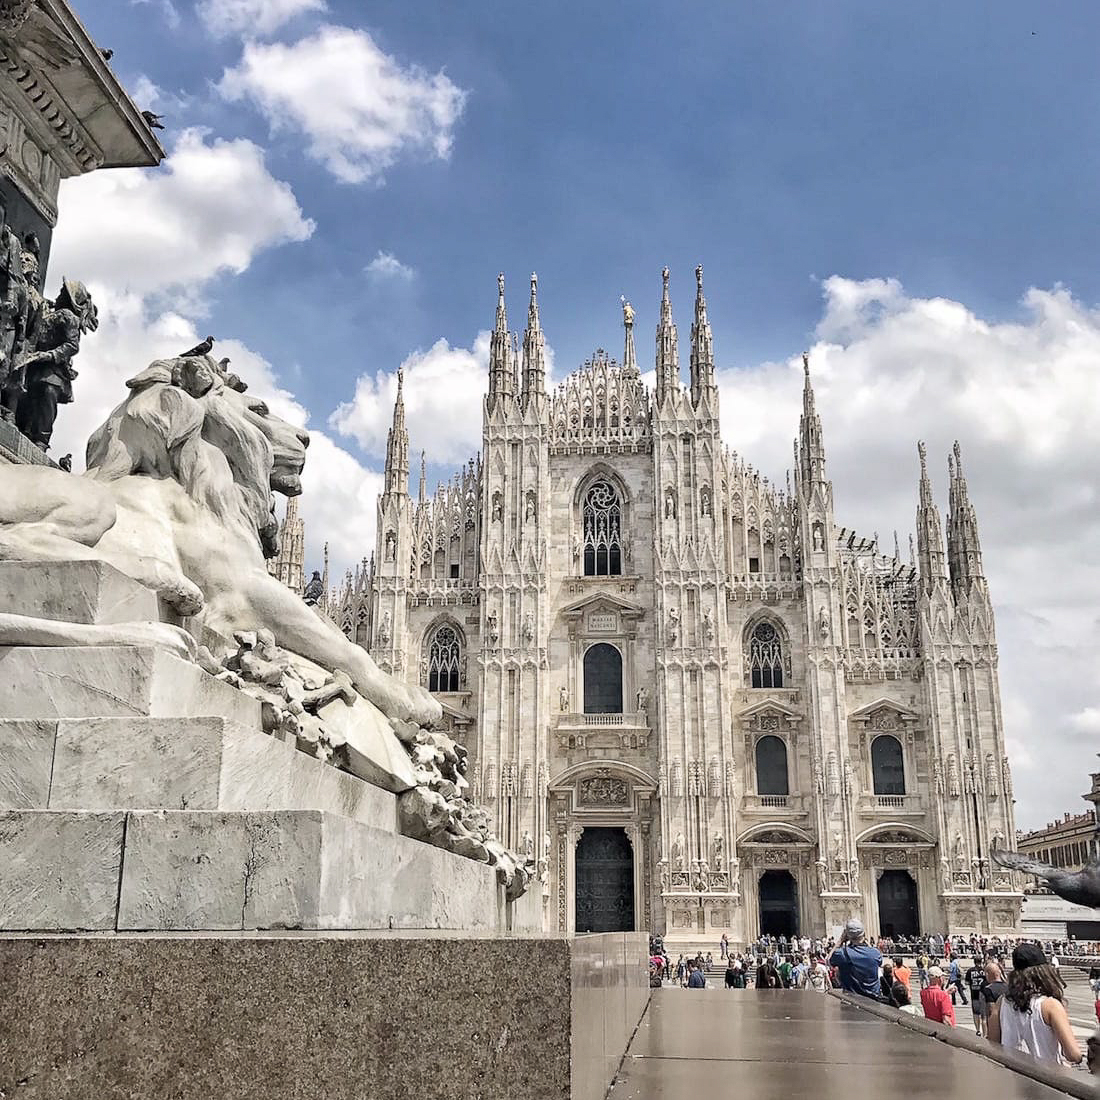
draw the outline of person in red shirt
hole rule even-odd
[[[954,1010],[949,994],[943,989],[944,973],[940,967],[931,967],[928,972],[929,986],[921,991],[921,1001],[925,1016],[929,1020],[946,1024],[952,1027],[956,1026]]]

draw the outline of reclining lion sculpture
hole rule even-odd
[[[430,726],[442,716],[439,704],[424,690],[383,673],[368,655],[266,571],[265,557],[278,552],[272,492],[298,495],[309,435],[280,419],[207,355],[158,360],[127,383],[130,393],[88,441],[86,474],[78,477],[49,467],[0,466],[0,560],[102,559],[157,592],[172,617],[196,640],[208,633],[227,640],[242,631],[270,630],[279,646],[331,672],[346,672],[356,690],[390,718]],[[189,644],[170,623],[135,626],[141,643],[156,637],[176,650]],[[44,636],[61,628],[37,620],[24,626]],[[86,629],[74,645],[95,640],[95,629]],[[0,630],[14,630],[10,617],[0,617]]]

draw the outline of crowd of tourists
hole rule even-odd
[[[884,937],[872,944],[858,918],[849,921],[839,939],[761,936],[744,951],[733,951],[725,934],[719,943],[717,963],[712,952],[671,960],[659,936],[651,939],[650,984],[660,985],[667,981],[689,988],[707,988],[709,972],[723,968],[725,989],[798,989],[822,993],[836,989],[856,994],[947,1026],[956,1027],[956,1005],[970,1006],[976,1034],[1045,1062],[1076,1065],[1085,1062],[1090,1072],[1100,1076],[1100,1027],[1081,1049],[1068,1015],[1059,957],[1097,955],[1096,944],[1081,944],[1076,941],[1024,941],[991,937],[934,935],[912,939]],[[1088,970],[1096,1017],[1100,1025],[1100,964]],[[912,1001],[915,986],[919,1006]]]

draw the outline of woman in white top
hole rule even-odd
[[[1072,1030],[1064,1002],[1064,986],[1055,970],[1047,961],[1041,949],[1036,944],[1022,943],[1014,949],[1012,957],[1013,969],[1009,975],[1006,994],[992,1007],[988,1025],[989,1039],[1007,1048],[1029,1054],[1040,1061],[1056,1064],[1064,1062],[1075,1064],[1082,1060],[1082,1054]]]

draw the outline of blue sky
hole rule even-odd
[[[374,507],[397,367],[404,363],[413,452],[426,448],[432,485],[475,452],[497,270],[507,272],[511,326],[523,327],[528,272],[538,270],[542,319],[558,380],[599,346],[621,350],[620,293],[635,305],[640,359],[651,364],[662,265],[668,264],[685,349],[696,263],[703,263],[722,395],[725,442],[782,481],[797,423],[803,347],[810,350],[841,524],[906,544],[916,503],[915,439],[926,438],[942,502],[951,440],[961,439],[998,611],[1006,721],[1025,826],[1078,807],[1100,738],[1099,648],[1100,418],[1100,220],[1097,216],[1100,9],[1095,4],[842,2],[628,4],[294,0],[75,0],[80,14],[138,104],[165,114],[167,161],[158,171],[106,171],[64,184],[50,276],[85,277],[100,303],[101,329],[83,350],[77,400],[58,420],[58,446],[77,455],[131,373],[207,333],[281,413],[309,424],[313,437],[303,502],[311,567],[328,541],[338,571],[373,551]]]

